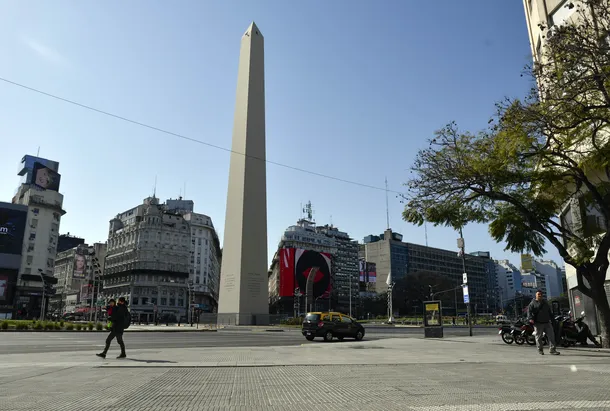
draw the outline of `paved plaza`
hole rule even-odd
[[[141,349],[128,351],[128,360],[115,360],[116,348],[105,361],[95,357],[91,351],[0,355],[0,411],[33,410],[73,411],[122,410],[126,411],[165,410],[389,410],[483,411],[534,410],[610,410],[610,351],[594,349],[565,349],[560,356],[539,356],[533,347],[502,344],[497,337],[481,336],[427,340],[416,338],[400,338],[358,342],[313,343],[296,346],[233,348]]]

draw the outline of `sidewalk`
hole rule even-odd
[[[326,409],[331,410],[495,411],[569,409],[610,409],[610,352],[606,350],[565,349],[560,356],[537,355],[535,347],[508,345],[488,337],[464,337],[439,340],[403,338],[356,342],[317,343],[288,347],[161,349],[128,351],[129,359],[98,359],[93,352],[0,355],[0,407],[0,411],[33,410],[114,410],[137,411],[175,410],[242,410],[265,411]]]

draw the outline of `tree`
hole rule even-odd
[[[402,313],[408,313],[412,311],[413,306],[420,305],[425,301],[430,299],[430,287],[432,287],[432,292],[437,292],[449,290],[457,286],[448,278],[438,273],[429,271],[418,271],[396,281],[393,290],[393,296],[396,308]],[[453,304],[453,293],[444,293],[434,297],[441,299],[444,305],[448,303],[452,308]]]
[[[610,11],[604,0],[582,0],[579,5],[577,22],[553,28],[541,57],[527,72],[536,84],[524,99],[506,99],[496,105],[497,111],[487,128],[477,133],[461,132],[454,122],[437,131],[428,148],[419,151],[412,167],[414,177],[408,182],[409,194],[403,217],[406,221],[421,225],[424,221],[458,228],[468,222],[487,223],[492,237],[496,242],[506,241],[506,250],[513,252],[529,252],[539,256],[546,252],[546,244],[554,245],[565,262],[575,268],[578,289],[593,300],[597,305],[604,347],[610,348],[610,308],[604,285],[609,266],[610,236],[609,223],[610,217]],[[570,204],[567,215],[561,212]]]

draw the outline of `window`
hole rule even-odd
[[[178,306],[183,307],[184,305],[184,301],[183,299],[179,299],[178,302]]]
[[[36,233],[30,233],[29,240],[32,241],[36,239]]]
[[[138,305],[139,303],[139,298],[137,297],[133,297],[132,300],[132,304],[134,305]]]
[[[167,299],[165,298],[161,298],[161,305],[163,305],[163,306],[167,305]]]

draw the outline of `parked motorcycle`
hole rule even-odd
[[[559,343],[564,347],[574,346],[578,343],[584,346],[588,345],[588,340],[591,340],[595,346],[601,346],[592,334],[588,325],[584,322],[585,312],[583,311],[579,317],[573,320],[570,311],[567,315],[558,317]]]
[[[499,335],[501,335],[503,342],[507,344],[511,344],[515,341],[518,345],[522,345],[525,342],[521,334],[521,326],[525,323],[520,319],[512,325],[502,325],[499,329]]]

